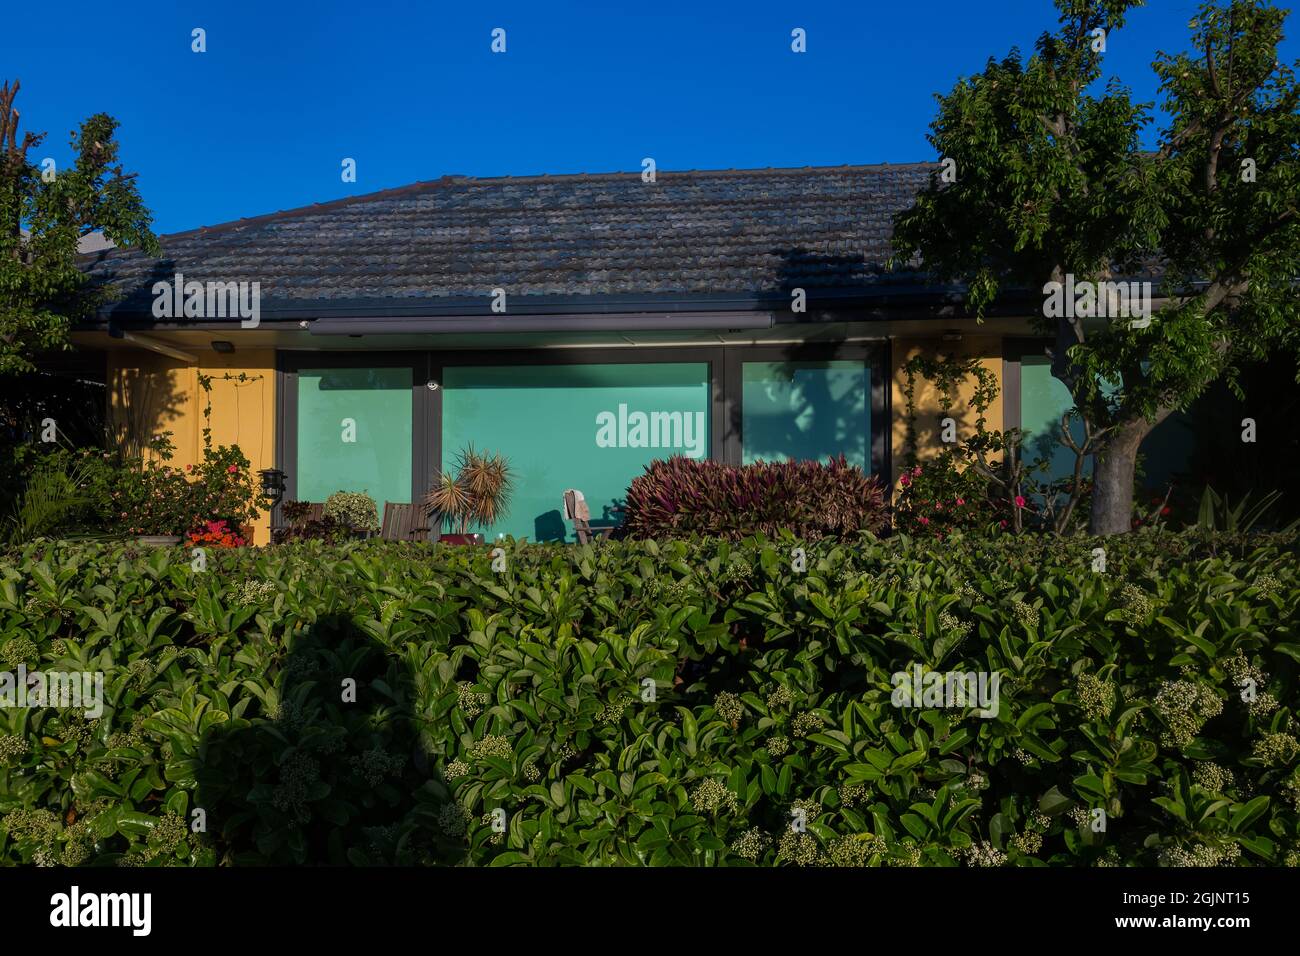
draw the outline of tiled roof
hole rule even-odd
[[[113,249],[83,259],[95,279],[116,283],[136,305],[148,298],[152,283],[181,271],[188,281],[259,281],[263,306],[381,300],[404,306],[419,300],[487,299],[494,288],[506,289],[513,307],[524,297],[731,295],[774,298],[800,286],[810,293],[862,291],[880,283],[889,252],[890,220],[928,182],[930,163],[826,168],[660,172],[655,183],[644,183],[639,173],[480,179],[457,176],[162,237],[163,257],[154,261],[132,251]]]

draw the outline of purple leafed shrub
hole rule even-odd
[[[649,463],[644,474],[634,479],[628,492],[624,529],[631,538],[665,538],[695,534],[738,540],[757,532],[770,536],[785,528],[807,541],[850,536],[862,530],[881,531],[887,518],[881,483],[841,457],[826,463],[812,461],[764,462],[739,467],[678,456]]]

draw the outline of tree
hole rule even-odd
[[[968,305],[980,318],[1001,294],[1043,291],[1044,307],[1035,323],[1055,341],[1049,352],[1053,375],[1068,387],[1091,444],[1095,479],[1089,524],[1094,535],[1129,531],[1137,451],[1151,429],[1222,378],[1240,396],[1237,377],[1244,362],[1300,345],[1300,216],[1300,95],[1294,68],[1280,63],[1277,54],[1287,13],[1259,0],[1206,3],[1190,23],[1194,53],[1158,54],[1154,63],[1169,120],[1154,151],[1138,144],[1152,104],[1132,103],[1129,91],[1114,79],[1100,83],[1105,48],[1141,0],[1056,0],[1061,26],[1040,38],[1027,62],[1016,49],[943,95],[928,139],[947,162],[895,225],[896,263],[916,262],[940,278],[966,283]],[[1096,295],[1117,279],[1151,277],[1158,283],[1150,320],[1107,315]],[[1049,309],[1053,282],[1094,290],[1072,309]]]
[[[103,113],[92,115],[70,136],[76,162],[69,169],[37,168],[28,158],[28,152],[44,140],[44,135],[27,132],[19,139],[19,113],[14,104],[20,82],[0,86],[0,375],[32,371],[36,352],[67,347],[67,335],[72,322],[89,315],[113,294],[107,289],[90,285],[77,265],[78,240],[98,230],[119,246],[137,246],[150,255],[158,255],[158,242],[149,227],[152,220],[137,191],[134,174],[126,174],[116,162],[120,146],[113,138],[119,123]]]

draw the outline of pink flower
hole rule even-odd
[[[929,519],[925,517],[920,517],[919,522],[923,525],[929,525]]]
[[[1005,519],[999,521],[999,525],[1000,527],[1005,529],[1007,525],[1007,523]]]
[[[904,486],[904,487],[909,486],[910,482],[909,478],[904,474],[900,479],[900,484]]]
[[[228,467],[227,472],[232,474],[238,471],[238,465],[232,465]]]
[[[943,508],[943,504],[941,501],[937,501],[939,502],[936,502],[936,509],[938,510],[942,510]]]
[[[1025,499],[1022,495],[1017,495],[1014,500],[1017,507],[1021,508],[1025,507]]]
[[[955,503],[959,506],[961,506],[965,504],[965,503],[964,499],[960,497],[956,499]]]
[[[922,470],[919,465],[914,467],[913,471],[913,475],[918,476],[920,475]]]

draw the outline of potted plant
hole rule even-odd
[[[508,461],[500,454],[478,453],[470,445],[459,454],[454,474],[446,469],[437,475],[425,499],[425,504],[431,516],[435,516],[448,530],[439,537],[442,542],[453,544],[483,543],[483,535],[469,532],[470,525],[488,528],[507,512],[512,483]]]
[[[338,491],[330,495],[325,501],[322,512],[324,519],[349,528],[357,537],[366,537],[379,530],[377,506],[373,498],[363,492]]]

